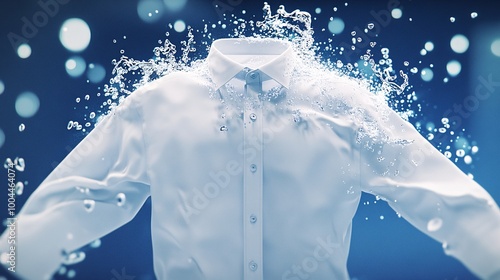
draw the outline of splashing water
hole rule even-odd
[[[363,30],[352,31],[352,44],[348,47],[339,47],[333,39],[329,38],[321,42],[315,41],[313,25],[315,19],[308,12],[297,10],[288,12],[282,4],[273,14],[270,4],[264,3],[262,20],[245,19],[233,14],[227,15],[217,23],[204,22],[203,28],[197,30],[187,25],[186,38],[177,44],[170,40],[170,33],[175,28],[170,24],[164,38],[158,41],[159,45],[152,50],[152,57],[146,60],[129,57],[124,50],[120,50],[121,58],[112,60],[113,76],[97,95],[102,101],[99,108],[91,107],[83,120],[71,120],[68,124],[68,130],[74,129],[86,132],[82,124],[86,127],[97,124],[106,115],[116,108],[129,95],[142,86],[171,73],[179,71],[196,72],[203,76],[208,77],[205,58],[213,41],[220,38],[276,38],[290,42],[297,59],[305,63],[295,63],[296,71],[314,78],[320,84],[325,95],[319,100],[314,100],[312,104],[323,110],[337,111],[351,117],[360,127],[357,134],[358,142],[366,136],[400,145],[411,145],[411,141],[404,139],[389,139],[380,128],[380,120],[386,119],[389,112],[383,109],[388,105],[405,120],[412,121],[416,128],[443,153],[455,162],[459,159],[469,165],[472,161],[472,157],[478,150],[476,143],[466,139],[464,130],[454,131],[447,120],[433,121],[422,115],[422,105],[410,82],[409,76],[419,77],[419,69],[407,60],[402,61],[403,69],[395,67],[388,47],[382,47],[372,38],[366,44],[366,52],[360,53],[357,62],[345,62],[342,57],[348,51],[360,49],[359,45]],[[326,97],[326,93],[336,88],[326,82],[332,73],[370,91],[361,91],[348,94],[362,94],[376,102],[378,116],[368,116],[366,112],[349,103],[345,95],[337,98]],[[292,108],[294,122],[301,122],[301,112]],[[439,226],[438,220],[432,220],[429,225],[429,231],[437,230]],[[91,98],[86,96],[77,100],[80,106]],[[364,32],[368,33],[374,26],[368,24]],[[221,126],[219,131],[227,131],[227,126]],[[91,212],[93,208],[86,205],[87,211]],[[123,205],[117,197],[117,205]]]

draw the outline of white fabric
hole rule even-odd
[[[28,200],[18,216],[18,273],[29,279],[44,279],[60,266],[63,251],[70,252],[112,231],[132,219],[148,197],[152,198],[152,233],[155,273],[158,279],[251,279],[317,279],[349,279],[346,267],[351,233],[351,223],[363,191],[379,195],[414,226],[445,245],[448,253],[462,261],[472,272],[485,279],[500,271],[500,210],[491,197],[430,144],[411,126],[356,82],[327,71],[307,69],[288,43],[269,39],[225,39],[214,42],[206,61],[207,71],[182,72],[170,74],[137,90],[91,132],[44,181]],[[8,251],[5,232],[0,241],[0,251]],[[86,211],[84,200],[95,200],[95,207]],[[121,207],[115,197],[125,193],[126,201]],[[247,215],[256,212],[256,221]],[[249,82],[255,76],[258,84]]]

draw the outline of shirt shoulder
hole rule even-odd
[[[207,92],[211,89],[208,79],[202,75],[193,71],[175,71],[148,83],[134,91],[129,98],[133,99],[135,103],[142,107],[144,106],[148,107],[157,104],[161,104],[165,106],[168,104],[178,104],[183,102],[187,102],[195,96],[200,94],[200,92]]]

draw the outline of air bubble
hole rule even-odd
[[[472,12],[471,15],[472,20],[473,19],[477,17],[478,15],[478,13],[476,12]]]
[[[22,132],[25,130],[25,125],[26,124],[22,123],[19,125],[19,131]]]
[[[220,127],[220,131],[227,131],[228,130],[227,126],[224,125]]]
[[[450,17],[449,21],[450,19],[450,22],[454,23],[456,19],[454,18],[456,17]]]
[[[462,149],[460,149],[456,151],[456,155],[459,157],[464,157],[465,155],[465,151]]]

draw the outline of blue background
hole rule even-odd
[[[119,57],[122,48],[128,56],[147,60],[160,39],[164,39],[169,25],[180,19],[197,29],[202,29],[206,22],[215,23],[220,20],[214,1],[189,0],[184,8],[177,12],[165,10],[156,22],[148,23],[140,19],[137,10],[138,0],[69,1],[28,41],[33,51],[29,58],[21,59],[7,38],[9,32],[20,33],[23,25],[22,17],[30,18],[41,9],[37,1],[3,0],[0,5],[0,79],[5,85],[5,91],[0,94],[0,129],[5,133],[5,142],[0,147],[0,159],[23,157],[26,161],[26,171],[17,173],[17,180],[28,182],[23,195],[17,197],[18,208],[50,172],[85,135],[82,131],[67,130],[68,120],[78,120],[92,108],[98,109],[103,99],[93,98],[111,76],[111,60]],[[494,1],[416,1],[400,0],[398,6],[404,11],[401,19],[392,18],[378,30],[375,39],[379,48],[389,47],[394,69],[409,72],[402,62],[407,61],[420,69],[433,63],[434,79],[429,82],[422,81],[419,74],[410,74],[410,81],[423,107],[423,113],[412,121],[439,123],[445,111],[455,104],[463,104],[480,83],[478,77],[500,81],[500,57],[494,56],[490,49],[491,41],[500,38],[499,4]],[[377,201],[372,195],[363,195],[354,223],[351,252],[348,265],[352,279],[476,279],[473,275],[457,261],[445,255],[440,244],[413,228],[382,201]],[[138,279],[153,279],[150,230],[150,210],[149,201],[133,221],[103,238],[101,248],[88,250],[86,261],[66,268],[76,272],[74,279],[112,279],[123,272]],[[500,117],[500,87],[496,86],[487,100],[481,101],[461,125],[470,142],[478,143],[479,151],[469,166],[458,162],[460,167],[489,191],[496,201],[500,203],[500,188],[496,176],[499,169],[500,148],[497,143],[500,135],[500,127],[496,122]],[[313,25],[317,42],[333,38],[332,45],[350,44],[350,31],[357,27],[364,27],[375,20],[373,14],[387,9],[388,1],[346,1],[312,1],[268,1],[274,13],[280,4],[284,4],[287,10],[299,9],[310,12],[315,18]],[[76,16],[86,21],[92,32],[91,44],[79,55],[87,61],[103,65],[108,76],[98,84],[87,82],[85,74],[77,78],[69,77],[64,67],[66,60],[74,54],[63,47],[59,40],[59,28],[65,20]],[[263,3],[249,0],[220,0],[229,7],[229,12],[247,18],[261,19]],[[32,118],[22,118],[16,113],[15,102],[18,95],[25,91],[34,91],[40,100],[40,109]],[[470,40],[470,48],[463,54],[454,53],[448,45],[452,36],[461,33]],[[345,24],[345,32],[333,37],[327,27],[331,16],[342,18]],[[462,72],[445,83],[447,61],[454,59],[461,62]],[[432,41],[436,48],[423,57],[420,53],[426,41]],[[171,38],[174,42],[185,39],[186,32],[180,33],[171,30]],[[7,191],[0,191],[0,206],[6,209]],[[75,102],[78,97],[82,99],[87,93],[93,97],[89,101]],[[7,216],[6,210],[0,209],[0,217],[3,221]],[[335,56],[334,60],[340,59],[349,63],[347,56]],[[471,19],[470,12],[478,12],[478,18]],[[22,122],[27,128],[20,133],[19,126]],[[68,275],[58,275],[57,279],[66,279]],[[363,47],[358,55],[363,54],[368,47]],[[456,17],[456,22],[450,22],[450,17]],[[320,6],[321,13],[314,12]]]

